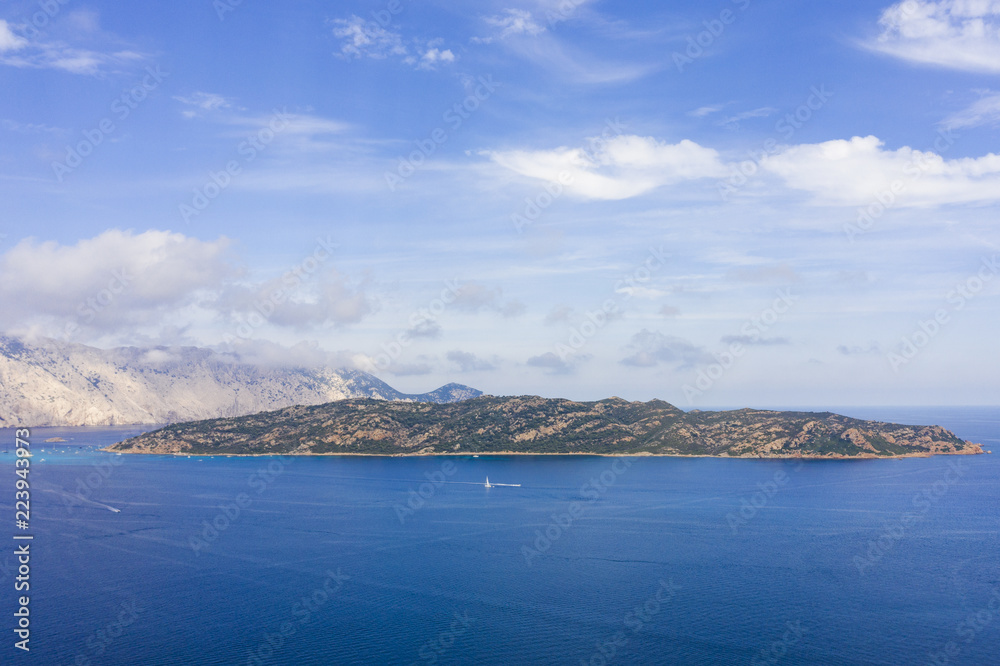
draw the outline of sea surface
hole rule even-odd
[[[99,450],[141,428],[32,428],[31,515],[29,531],[14,528],[14,432],[0,431],[0,603],[0,664],[86,665],[91,664],[886,664],[1000,664],[1000,408],[841,408],[851,416],[909,423],[940,424],[996,453],[990,455],[877,460],[793,462],[754,460],[532,456],[387,458],[372,457],[248,458],[113,455]],[[15,649],[15,535],[30,533],[30,653]]]

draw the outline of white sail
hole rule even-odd
[[[487,488],[491,488],[500,486],[507,487],[520,487],[522,484],[516,484],[494,483],[490,483],[488,476],[487,475],[485,486]]]

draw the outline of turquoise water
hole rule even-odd
[[[425,458],[188,458],[110,455],[97,449],[134,432],[136,428],[39,428],[32,431],[31,653],[14,649],[13,434],[0,431],[0,535],[8,544],[0,553],[0,584],[4,621],[0,663],[67,664],[310,664],[367,663],[603,664],[1000,664],[1000,409],[844,409],[851,416],[915,423],[938,423],[997,452],[993,455],[894,460],[784,462],[751,460],[526,456]],[[493,483],[521,483],[521,487],[483,487],[487,475]]]

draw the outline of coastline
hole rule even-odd
[[[918,452],[910,454],[883,456],[868,454],[853,456],[840,454],[816,455],[729,456],[724,455],[638,452],[637,453],[541,452],[507,451],[473,453],[469,452],[361,453],[348,452],[304,453],[287,452],[281,453],[194,453],[139,451],[116,451],[109,447],[100,450],[123,455],[159,455],[177,457],[324,457],[334,456],[345,457],[355,456],[384,458],[399,457],[432,457],[535,456],[585,456],[608,457],[656,457],[679,458],[713,458],[737,460],[875,460],[917,458],[927,458],[936,456],[973,455],[989,455],[991,451],[983,450],[981,445],[973,445],[979,447],[979,451],[969,450],[946,452]]]

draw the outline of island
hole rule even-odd
[[[525,396],[508,397],[484,396],[443,404],[361,399],[346,399],[319,405],[292,407],[250,415],[173,424],[114,444],[105,450],[123,453],[191,455],[327,455],[562,454],[704,456],[743,458],[875,458],[983,453],[981,445],[962,440],[943,427],[931,425],[905,425],[855,419],[829,412],[774,411],[751,409],[686,412],[664,401],[632,402],[615,397],[593,402]]]

